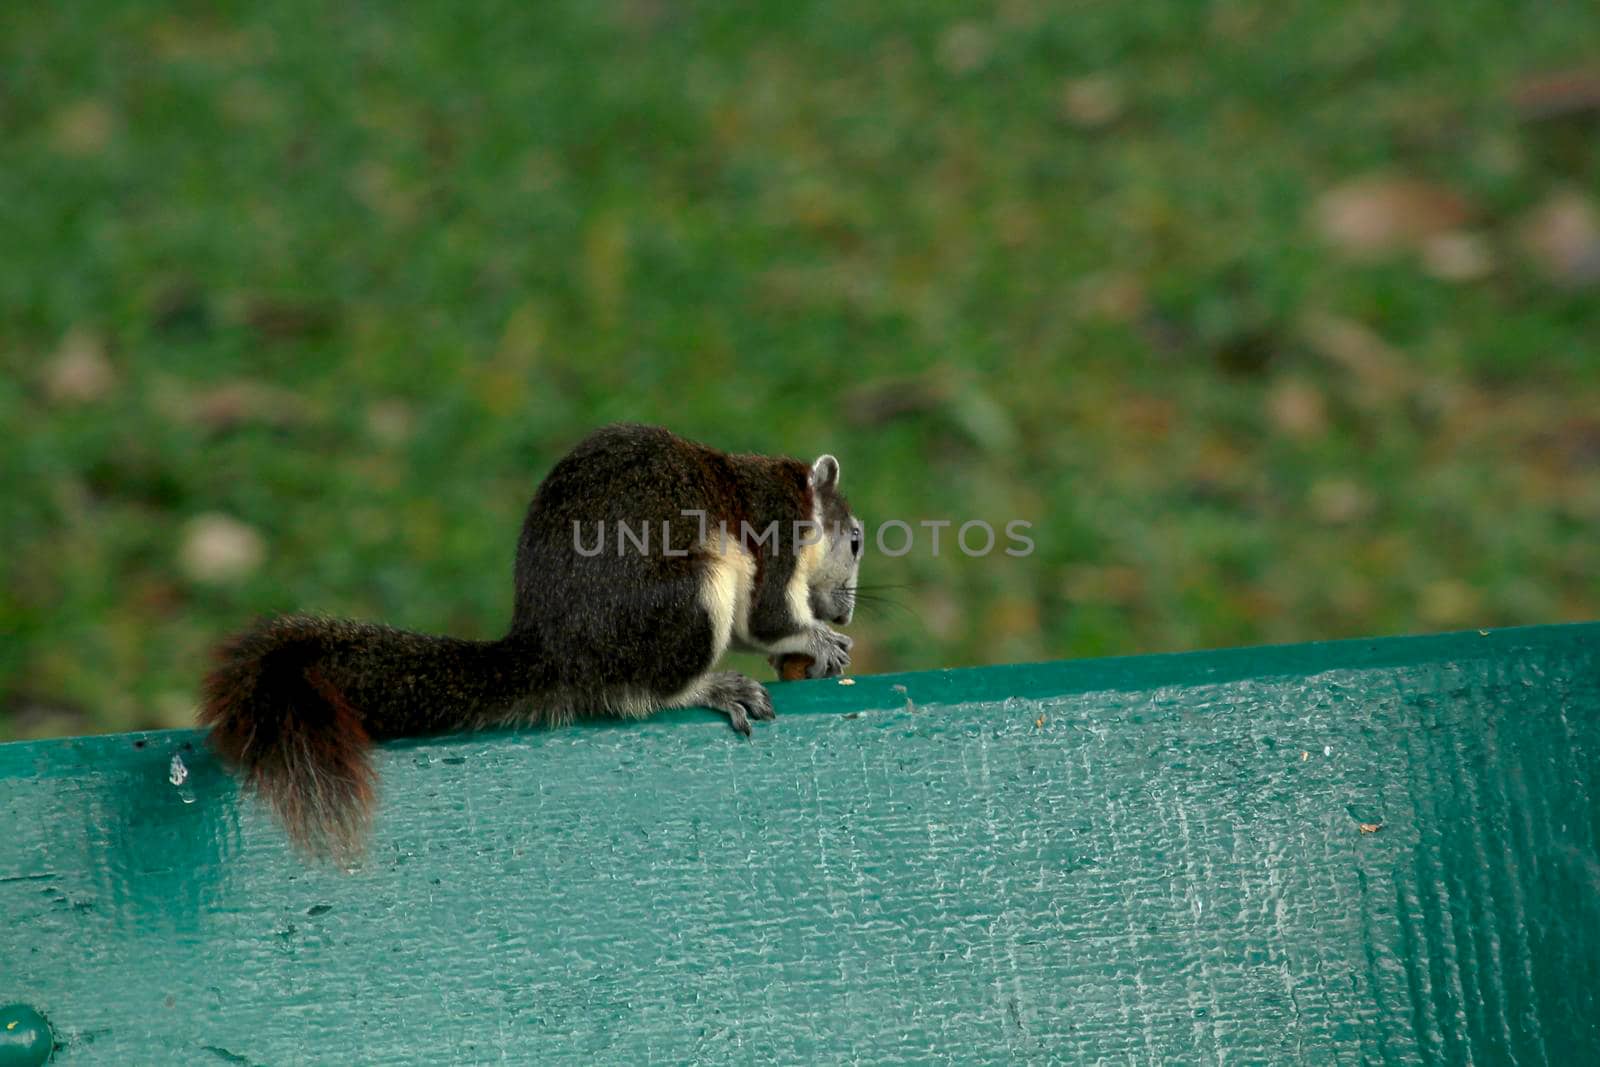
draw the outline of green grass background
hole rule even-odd
[[[1600,12],[1593,4],[1302,2],[676,4],[660,2],[416,5],[67,2],[0,11],[0,471],[5,481],[0,625],[0,738],[188,723],[210,643],[259,612],[310,609],[471,636],[495,636],[508,618],[512,553],[522,508],[545,469],[589,428],[614,419],[653,421],[726,448],[840,456],[847,490],[865,519],[1032,520],[1032,557],[868,556],[865,579],[893,585],[897,606],[858,617],[856,670],[873,671],[1590,618],[1600,615],[1600,300],[1594,287],[1556,284],[1521,252],[1516,227],[1550,195],[1600,193],[1594,114],[1530,123],[1509,102],[1524,78],[1596,60]],[[1356,260],[1329,247],[1313,222],[1319,196],[1369,173],[1402,174],[1455,191],[1472,206],[1465,229],[1494,256],[1494,269],[1469,283],[1436,278],[1413,252]],[[215,512],[253,527],[267,550],[259,567],[233,581],[198,581],[182,564],[187,524]],[[65,350],[87,343],[105,355],[110,385],[67,398],[50,383]],[[1076,120],[1063,95],[1086,78],[1115,91],[1104,122]],[[1326,341],[1328,321],[1354,331],[1365,363]]]

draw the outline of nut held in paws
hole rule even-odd
[[[781,680],[788,681],[805,680],[808,670],[814,665],[815,661],[812,657],[799,653],[790,653],[781,657],[779,664],[779,676]]]

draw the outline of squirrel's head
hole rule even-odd
[[[851,513],[848,503],[839,490],[840,468],[838,460],[833,455],[823,455],[816,460],[811,469],[811,485],[822,530],[821,557],[808,576],[810,606],[817,619],[840,625],[848,624],[853,614],[858,571],[864,544],[863,524]]]

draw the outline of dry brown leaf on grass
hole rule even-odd
[[[952,593],[938,585],[919,592],[914,607],[916,616],[929,634],[937,640],[952,641],[965,631],[966,618],[961,604]]]
[[[274,296],[249,296],[235,303],[237,317],[264,339],[271,341],[293,341],[324,336],[333,332],[339,320],[337,307],[316,300]]]
[[[1588,67],[1532,76],[1521,81],[1511,93],[1511,102],[1519,118],[1525,121],[1537,121],[1600,113],[1600,68]]]
[[[248,577],[256,571],[264,561],[266,553],[265,540],[255,528],[233,517],[218,513],[209,513],[192,518],[183,528],[179,552],[179,562],[185,574],[192,580],[207,584],[230,584]]]
[[[1061,585],[1062,595],[1072,604],[1127,606],[1139,603],[1145,596],[1145,580],[1140,570],[1131,566],[1080,563],[1068,566],[1063,575]]]
[[[1415,384],[1415,376],[1401,352],[1392,346],[1374,331],[1358,321],[1327,312],[1313,311],[1304,317],[1299,324],[1299,333],[1312,351],[1345,370],[1357,381],[1370,400],[1391,400],[1410,390]]]
[[[1430,582],[1421,589],[1417,602],[1417,614],[1430,625],[1443,628],[1463,627],[1477,621],[1482,610],[1481,596],[1476,588],[1457,578],[1444,578]]]
[[[57,112],[52,119],[52,145],[61,155],[80,159],[99,155],[108,147],[115,129],[115,116],[107,105],[96,99],[85,99],[70,105]]]
[[[1353,523],[1368,517],[1376,508],[1376,499],[1373,493],[1360,483],[1348,478],[1331,478],[1314,482],[1308,494],[1308,505],[1317,519],[1328,525],[1344,525]]]
[[[221,434],[245,425],[261,425],[280,428],[301,424],[311,419],[311,413],[305,398],[290,390],[247,379],[238,379],[211,385],[198,386],[174,377],[164,376],[154,380],[150,394],[154,406],[164,417]]]
[[[424,191],[419,183],[409,183],[391,167],[379,161],[367,160],[358,164],[352,169],[349,179],[350,191],[370,210],[387,221],[405,224],[416,220],[424,205]]]
[[[1590,200],[1581,194],[1569,191],[1554,194],[1526,215],[1518,225],[1518,239],[1523,250],[1546,278],[1562,287],[1577,288],[1600,281],[1600,218]]]
[[[943,375],[937,371],[920,376],[891,378],[865,382],[850,389],[842,399],[842,409],[847,420],[858,426],[877,426],[904,416],[918,414],[939,409],[949,401],[953,391],[952,383]]]
[[[1377,173],[1343,182],[1318,197],[1313,212],[1316,228],[1331,245],[1356,258],[1371,258],[1397,251],[1418,247],[1427,238],[1459,227],[1471,218],[1472,208],[1463,196],[1442,186],[1406,176]]]
[[[1113,323],[1131,323],[1140,318],[1147,310],[1149,301],[1145,285],[1137,276],[1126,272],[1108,272],[1086,276],[1078,283],[1072,294],[1072,302],[1077,312],[1086,317]]]
[[[369,432],[377,441],[388,446],[397,447],[408,442],[414,433],[416,416],[411,406],[404,401],[396,398],[376,400],[367,406],[366,423]]]
[[[1443,281],[1466,282],[1480,280],[1493,272],[1496,265],[1493,251],[1487,240],[1481,235],[1464,231],[1449,231],[1427,238],[1420,247],[1423,267],[1430,275]]]
[[[1116,81],[1105,75],[1094,75],[1068,81],[1061,90],[1060,101],[1061,115],[1071,124],[1083,129],[1098,129],[1116,122],[1124,112],[1124,96]]]
[[[85,327],[73,327],[65,336],[45,368],[43,384],[47,397],[54,403],[60,405],[88,404],[105,398],[116,385],[117,377],[100,337]]]
[[[1267,396],[1267,411],[1272,424],[1280,431],[1292,437],[1303,439],[1313,439],[1322,436],[1328,428],[1326,404],[1321,390],[1308,382],[1287,380],[1274,384]]]
[[[985,65],[993,52],[993,34],[985,27],[975,22],[961,22],[951,27],[942,37],[939,46],[939,62],[947,72],[957,75],[972,73]]]
[[[304,400],[289,390],[250,381],[237,381],[220,385],[194,395],[189,417],[207,427],[219,431],[250,423],[280,427],[293,425],[306,419]]]

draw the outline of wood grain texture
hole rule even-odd
[[[780,719],[744,742],[711,714],[386,746],[377,844],[358,873],[305,869],[187,731],[0,746],[1,1000],[33,1004],[53,1022],[60,1063],[695,1062],[1593,1062],[1600,1037],[1600,624],[1271,649],[796,683],[775,687]]]

